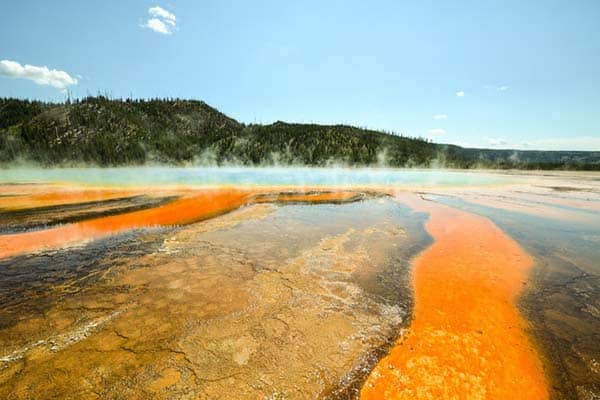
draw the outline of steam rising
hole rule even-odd
[[[0,182],[23,183],[52,182],[56,181],[95,185],[142,186],[183,185],[187,186],[206,185],[235,185],[284,186],[341,186],[345,187],[368,186],[397,186],[474,185],[497,183],[504,179],[499,176],[480,173],[451,171],[436,169],[349,168],[339,167],[318,168],[300,167],[208,167],[154,167],[114,168],[58,168],[54,169],[18,168],[0,171]]]

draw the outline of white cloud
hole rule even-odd
[[[146,27],[158,33],[165,34],[169,34],[171,33],[170,29],[164,22],[159,19],[155,18],[150,18],[147,22],[145,26]]]
[[[48,85],[60,89],[64,89],[71,85],[75,85],[79,82],[77,79],[70,76],[67,72],[54,69],[50,70],[45,66],[22,65],[16,61],[2,60],[0,63],[0,76],[16,79],[28,79],[40,85]]]
[[[447,119],[447,114],[435,114],[437,115],[433,115],[433,119],[436,120],[442,120]]]
[[[432,129],[429,129],[428,132],[429,135],[433,135],[437,136],[438,135],[442,135],[446,133],[446,130],[445,130],[441,128],[436,128]]]
[[[522,143],[522,146],[528,148],[542,150],[569,150],[592,151],[600,151],[600,135],[596,136],[560,137],[532,140]]]
[[[485,89],[488,91],[505,92],[509,90],[510,88],[510,86],[506,85],[484,85],[484,89]]]
[[[542,139],[538,139],[511,141],[495,137],[485,137],[488,146],[507,149],[532,150],[537,150],[548,151],[552,150],[575,151],[600,151],[600,135],[598,136],[584,136],[562,137],[551,137]]]
[[[465,92],[461,90],[457,91],[455,92],[457,93],[455,93],[457,97],[463,97],[465,96]]]
[[[501,146],[505,146],[509,143],[504,139],[500,138],[486,137],[486,139],[489,145],[493,147]]]
[[[541,139],[535,139],[510,142],[501,138],[485,137],[487,144],[491,147],[495,147],[528,150],[536,150],[549,151],[553,150],[574,151],[600,151],[600,135],[598,136],[557,137],[552,137]]]
[[[164,19],[169,24],[174,26],[176,23],[176,16],[170,12],[158,6],[153,7],[149,8],[148,12],[151,16]]]
[[[151,16],[143,26],[152,30],[158,33],[165,34],[171,34],[176,28],[176,24],[177,20],[176,16],[172,13],[158,6],[155,6],[148,9],[148,14]]]

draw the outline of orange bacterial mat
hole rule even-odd
[[[387,356],[376,365],[361,390],[361,400],[414,399],[547,399],[549,394],[540,359],[525,332],[526,326],[515,305],[515,300],[525,283],[532,260],[514,241],[487,219],[421,199],[417,195],[403,194],[397,198],[416,210],[429,213],[430,217],[426,227],[435,242],[415,260],[413,276],[415,295],[415,305],[412,323],[407,333],[400,338]]]
[[[0,258],[9,257],[24,253],[64,246],[102,237],[132,229],[150,227],[181,225],[203,220],[235,209],[246,204],[271,201],[286,202],[302,201],[309,202],[332,201],[349,201],[356,193],[348,191],[336,191],[317,193],[310,192],[279,195],[277,191],[265,189],[264,191],[242,190],[227,188],[216,188],[191,191],[180,191],[182,197],[167,204],[154,208],[92,219],[42,230],[21,233],[0,235]],[[91,194],[80,192],[53,193],[45,194],[45,198],[52,199],[55,204],[60,204],[59,200],[63,194],[66,204],[75,199],[96,199],[99,192],[90,190]],[[259,194],[274,194],[262,201]],[[37,200],[41,195],[35,194],[30,197]],[[26,196],[22,201],[26,202],[30,199]],[[102,193],[102,198],[106,199],[106,193]]]

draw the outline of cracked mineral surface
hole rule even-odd
[[[8,257],[0,261],[2,299],[0,343],[3,350],[0,374],[0,396],[4,398],[260,398],[316,398],[357,392],[365,375],[409,321],[412,299],[410,284],[410,259],[430,241],[423,228],[424,216],[386,197],[358,193],[326,194],[312,192],[305,194],[287,193],[258,197],[256,202],[210,220],[174,227],[136,229],[67,247]]]

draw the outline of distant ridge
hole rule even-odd
[[[64,166],[84,164],[103,166],[139,165],[154,163],[173,165],[300,165],[317,166],[338,165],[361,166],[531,169],[600,170],[600,151],[539,151],[472,149],[451,145],[437,144],[421,138],[414,138],[344,125],[324,125],[287,123],[279,121],[269,125],[242,124],[201,101],[176,99],[124,100],[97,96],[59,103],[49,103],[9,98],[0,99],[0,165],[7,166],[32,163],[44,166]]]

